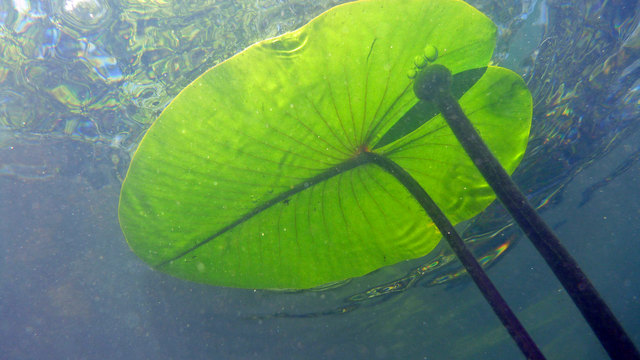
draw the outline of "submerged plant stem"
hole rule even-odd
[[[423,208],[443,235],[494,311],[511,336],[517,344],[527,359],[539,360],[546,359],[515,315],[475,258],[465,245],[459,234],[448,219],[427,193],[417,182],[413,177],[397,164],[384,156],[367,152],[366,155],[368,160],[377,165],[393,176],[407,189]]]
[[[519,225],[545,260],[579,309],[609,355],[614,360],[623,360],[640,359],[640,354],[620,323],[576,262],[560,242],[557,236],[537,213],[486,145],[462,110],[456,98],[449,92],[436,85],[437,91],[433,92],[426,100],[435,102],[458,140],[504,206]]]

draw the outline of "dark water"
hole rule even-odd
[[[454,262],[394,293],[375,297],[350,297],[406,274],[435,256],[385,269],[332,290],[285,293],[217,288],[184,282],[150,270],[127,248],[116,219],[119,186],[133,148],[154,116],[178,90],[205,69],[259,39],[297,27],[333,3],[329,1],[195,2],[180,7],[123,1],[33,2],[27,10],[21,1],[0,1],[0,50],[0,283],[0,359],[103,359],[107,358],[198,359],[395,359],[518,359],[522,356],[469,279],[463,276],[434,286],[433,279],[455,273],[459,267]],[[640,343],[640,214],[640,133],[638,129],[640,90],[640,10],[636,1],[565,1],[473,1],[500,25],[501,33],[495,61],[520,72],[528,81],[536,102],[531,146],[515,177],[587,273],[635,342]],[[558,283],[528,242],[514,228],[492,234],[509,223],[496,205],[470,227],[467,235],[481,234],[489,249],[511,240],[508,249],[487,271],[549,359],[604,359],[608,358]],[[168,35],[171,29],[183,29],[174,39]]]

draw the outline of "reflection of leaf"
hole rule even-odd
[[[305,288],[360,275],[403,260],[423,256],[434,248],[441,235],[415,200],[397,180],[359,154],[371,150],[400,164],[423,186],[454,223],[476,215],[493,200],[493,194],[439,115],[422,124],[408,121],[409,130],[396,130],[384,146],[375,146],[418,101],[411,90],[412,82],[407,73],[428,43],[441,50],[437,63],[445,65],[455,74],[487,66],[494,44],[495,27],[488,18],[463,2],[448,0],[432,1],[404,0],[400,1],[360,1],[335,7],[296,31],[256,44],[208,71],[182,91],[149,130],[134,157],[122,190],[119,212],[121,226],[132,249],[154,268],[191,280],[225,286],[268,288]],[[507,70],[490,66],[474,85],[462,86],[460,104],[504,166],[512,172],[522,156],[526,145],[531,113],[530,96],[520,77]]]

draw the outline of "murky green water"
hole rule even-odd
[[[170,1],[86,0],[50,1],[0,0],[0,250],[0,311],[2,317],[0,346],[9,358],[218,358],[222,359],[283,358],[336,359],[380,358],[442,359],[519,358],[518,351],[446,247],[425,258],[385,269],[331,290],[290,294],[213,288],[182,282],[149,270],[127,248],[115,218],[119,186],[133,151],[147,128],[168,102],[186,85],[205,70],[259,40],[294,29],[340,1],[269,0],[265,1]],[[637,133],[640,102],[640,5],[635,1],[478,0],[470,2],[498,23],[500,31],[494,62],[519,72],[527,81],[535,100],[533,133],[526,157],[514,177],[555,228],[595,282],[636,341],[640,340],[640,330],[631,319],[639,317],[640,285],[635,274],[639,252],[633,241],[639,236],[638,157]],[[550,358],[602,359],[606,357],[562,290],[519,232],[511,226],[501,208],[494,205],[468,226],[465,235],[480,257],[493,264],[489,272]]]

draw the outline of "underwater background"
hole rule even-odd
[[[217,1],[105,0],[0,0],[0,359],[185,359],[492,359],[521,359],[522,355],[473,284],[444,244],[426,257],[389,267],[330,289],[287,292],[228,289],[190,283],[151,270],[129,250],[118,225],[116,213],[120,185],[133,152],[146,129],[171,99],[202,72],[259,40],[293,30],[340,1],[314,0]],[[640,4],[629,0],[480,0],[469,1],[499,25],[498,45],[492,62],[516,71],[525,78],[535,100],[530,146],[514,177],[593,282],[636,344],[640,344],[640,125]],[[607,355],[543,260],[495,203],[467,225],[463,235],[548,359],[607,359]]]

